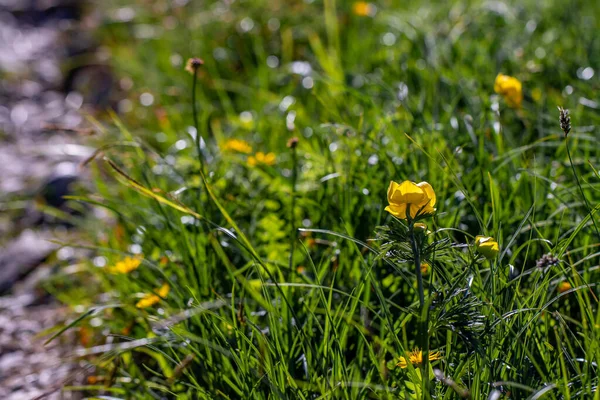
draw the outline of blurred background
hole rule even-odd
[[[0,399],[30,399],[46,394],[50,398],[75,398],[68,393],[59,394],[54,391],[67,380],[77,380],[70,376],[76,368],[63,360],[69,350],[69,337],[44,347],[41,335],[66,317],[65,311],[42,286],[41,282],[50,274],[58,262],[73,259],[74,251],[69,248],[61,248],[50,240],[57,237],[67,240],[76,231],[70,217],[86,211],[66,206],[63,196],[72,194],[77,185],[87,185],[89,180],[78,164],[94,151],[81,140],[90,133],[84,117],[109,104],[113,84],[111,72],[105,67],[92,33],[98,21],[87,2],[78,0],[1,0],[0,5]]]

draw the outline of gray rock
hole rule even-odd
[[[20,278],[28,274],[34,268],[46,259],[58,246],[48,241],[48,237],[44,233],[25,230],[20,236],[4,245],[0,250],[0,293],[7,291]]]

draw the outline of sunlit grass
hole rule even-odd
[[[76,285],[60,297],[71,304],[102,308],[77,321],[75,329],[95,329],[83,352],[106,388],[133,398],[460,398],[593,398],[597,396],[600,322],[598,303],[598,237],[594,227],[600,202],[597,75],[592,68],[598,65],[597,5],[568,8],[561,2],[463,2],[452,5],[423,2],[325,2],[154,2],[110,2],[99,4],[112,17],[97,35],[105,42],[126,97],[117,104],[120,112],[97,140],[105,151],[87,166],[96,173],[97,191],[82,199],[106,210],[116,223],[97,227],[94,259],[85,273],[70,276],[90,289],[83,293]],[[406,197],[388,202],[389,181],[429,182],[436,198],[435,211],[418,202],[429,214],[418,223],[384,209],[405,210]],[[197,123],[192,113],[193,76],[184,70],[188,57],[203,58],[196,80]],[[573,126],[567,149],[556,106],[570,108]],[[513,77],[521,84],[522,98],[511,87],[493,88],[499,72]],[[114,274],[133,259],[140,265]],[[133,22],[118,22],[134,13]],[[103,390],[88,388],[95,396]]]

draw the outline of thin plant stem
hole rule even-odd
[[[296,232],[295,215],[296,199],[297,167],[297,159],[296,144],[289,145],[290,141],[287,146],[290,147],[292,154],[292,164],[291,187],[292,191],[291,194],[290,217],[290,251],[288,269],[286,275],[286,281],[291,283],[291,277],[293,272],[294,262],[294,257],[296,242]],[[288,333],[287,337],[288,341],[288,348],[291,350],[293,346],[291,333],[293,329],[291,325],[292,321],[289,310],[286,309],[288,324]],[[289,367],[290,371],[294,371],[294,364],[292,358],[289,361]],[[286,296],[289,295],[290,288],[286,288]]]
[[[194,127],[196,132],[195,141],[198,159],[200,163],[200,167],[204,173],[204,167],[203,156],[201,148],[201,139],[198,120],[198,114],[196,98],[197,72],[197,68],[194,68],[193,75],[192,73],[193,78],[192,85],[192,105],[193,113]]]
[[[289,265],[288,278],[292,271],[293,265],[293,258],[295,249],[296,235],[295,216],[296,194],[297,174],[298,176],[297,165],[297,154],[296,150],[295,145],[291,147],[292,153],[292,173],[291,177],[292,189],[291,197],[290,218],[290,244],[291,248],[290,250]]]
[[[600,230],[599,230],[594,217],[592,213],[592,209],[586,197],[580,182],[573,163],[568,143],[568,137],[565,137],[565,144],[569,160],[576,182],[589,214],[595,229],[597,237],[600,241]]]
[[[198,160],[200,164],[200,172],[203,177],[207,175],[204,169],[204,158],[201,146],[201,135],[198,120],[197,91],[198,71],[199,65],[193,66],[192,83],[192,107],[195,132],[195,142]],[[203,224],[203,230],[207,236],[203,248],[204,252],[204,256],[208,265],[212,265],[214,256],[210,251],[210,242],[209,238],[212,234],[208,225]],[[209,281],[208,270],[203,267],[202,280],[205,283],[202,285],[198,272],[196,270],[196,279],[203,295],[208,295],[208,287],[207,282]],[[212,205],[210,201],[206,205],[207,214],[212,215]],[[197,195],[202,208],[204,208],[202,204],[203,203],[200,190]],[[206,189],[206,182],[203,180],[205,187]],[[195,271],[197,268],[195,265]]]
[[[416,237],[414,227],[414,221],[411,219],[409,223],[409,229],[411,245],[413,254],[415,271],[417,278],[419,301],[419,335],[422,354],[421,373],[422,379],[423,399],[429,399],[429,352],[428,329],[428,313],[426,309],[424,292],[423,275],[422,277],[420,250]],[[409,204],[408,209],[411,208]]]

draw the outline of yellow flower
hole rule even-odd
[[[385,209],[397,218],[403,219],[407,219],[407,206],[410,210],[410,214],[411,218],[415,218],[418,214],[432,214],[435,210],[436,196],[430,184],[426,182],[415,183],[410,181],[405,181],[399,184],[391,180],[387,195],[389,204]]]
[[[354,2],[352,7],[352,11],[355,15],[360,16],[366,17],[367,16],[373,16],[375,13],[376,9],[374,5],[370,3],[362,1],[356,1],[358,2]]]
[[[516,108],[520,107],[523,99],[522,88],[522,83],[516,78],[499,73],[495,80],[494,87],[494,91],[499,94],[503,96],[505,100],[509,107]]]
[[[227,141],[226,141],[222,147],[223,149],[224,150],[237,152],[245,154],[248,154],[252,152],[252,148],[246,141],[237,139],[231,139]]]
[[[162,299],[166,298],[170,290],[169,284],[163,284],[161,287],[155,290],[155,293],[148,293],[141,299],[136,303],[136,308],[145,308],[150,307],[158,303]]]
[[[247,162],[249,166],[255,166],[261,164],[271,166],[275,164],[276,162],[276,157],[274,153],[270,152],[268,153],[258,152],[253,156],[249,156]]]
[[[423,276],[428,275],[428,274],[430,270],[430,264],[426,262],[422,262],[420,267],[421,271],[421,272]]]
[[[571,289],[572,287],[570,283],[566,281],[563,281],[562,283],[561,281],[557,287],[557,291],[560,293],[563,293]]]
[[[141,263],[142,259],[139,257],[126,257],[126,258],[116,263],[113,267],[109,268],[109,272],[117,274],[126,274],[133,271],[137,269]]]
[[[491,237],[483,236],[476,236],[475,241],[476,247],[478,252],[488,259],[495,258],[499,252],[499,247],[498,242]]]
[[[161,297],[165,299],[170,291],[170,287],[169,285],[165,283],[157,290],[156,289],[156,293]]]
[[[408,360],[404,357],[401,356],[397,365],[402,368],[406,368],[408,366],[408,362],[416,366],[421,365],[423,361],[423,357],[421,349],[416,348],[411,352],[407,352]],[[441,352],[430,352],[428,356],[429,361],[433,361],[441,359]]]
[[[414,224],[414,228],[415,232],[421,232],[427,235],[431,234],[431,232],[428,228],[426,224],[424,223],[419,222]]]

